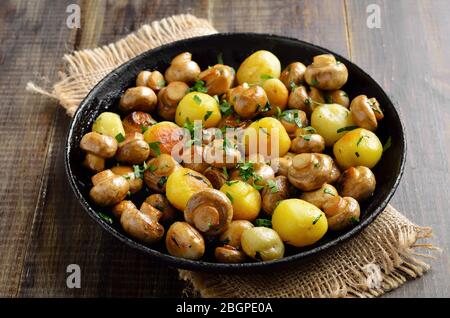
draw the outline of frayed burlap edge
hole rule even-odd
[[[98,48],[81,50],[68,54],[63,57],[65,64],[64,71],[60,73],[61,80],[54,84],[51,93],[31,82],[27,83],[27,90],[33,92],[58,100],[60,105],[64,107],[68,115],[72,117],[81,101],[96,84],[104,77],[113,70],[125,62],[138,55],[150,49],[175,41],[187,38],[217,33],[207,20],[197,18],[189,14],[183,14],[169,17],[152,23],[149,25],[144,25],[137,31],[116,42]]]
[[[186,292],[188,296],[197,295],[204,297],[300,297],[376,297],[400,286],[408,280],[422,276],[430,267],[423,259],[434,258],[429,251],[440,250],[430,244],[418,244],[418,240],[432,237],[432,232],[430,228],[421,227],[412,223],[392,207],[388,206],[384,212],[368,227],[352,239],[302,263],[290,268],[281,269],[272,273],[227,275],[207,274],[182,270],[179,277],[191,283]],[[420,248],[424,250],[421,254]]]
[[[432,233],[430,228],[420,227],[412,223],[389,205],[386,210],[369,226],[354,238],[311,259],[290,269],[283,269],[271,274],[223,275],[214,275],[180,270],[180,277],[190,283],[185,291],[185,296],[220,297],[376,297],[400,286],[409,279],[419,277],[425,273],[430,267],[423,259],[433,258],[430,251],[439,249],[430,244],[417,244],[418,240],[430,237]],[[139,30],[114,43],[102,47],[73,52],[64,56],[65,66],[60,74],[61,78],[49,91],[31,82],[27,83],[27,90],[58,100],[60,105],[64,107],[69,116],[73,116],[80,102],[99,81],[114,69],[130,59],[149,49],[181,39],[210,34],[218,32],[207,21],[188,14],[174,16],[142,26]],[[418,252],[422,248],[426,253]]]

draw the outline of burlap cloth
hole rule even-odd
[[[422,276],[430,267],[423,259],[434,258],[430,251],[439,249],[430,244],[417,244],[418,240],[431,237],[432,233],[431,229],[417,226],[389,205],[384,212],[370,225],[358,235],[344,243],[291,268],[259,274],[219,275],[180,270],[180,277],[191,283],[186,294],[207,297],[374,297],[396,288],[410,279]],[[178,15],[145,25],[135,32],[116,42],[102,47],[74,52],[64,56],[65,68],[61,75],[61,80],[54,84],[50,92],[31,83],[27,84],[27,89],[57,99],[60,105],[65,108],[69,116],[73,115],[79,104],[95,84],[116,67],[144,51],[173,41],[217,32],[207,21],[190,15]]]

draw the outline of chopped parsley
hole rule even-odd
[[[308,135],[301,135],[302,138],[306,141],[310,141],[311,139],[311,134],[306,134]]]
[[[264,186],[259,185],[255,184],[255,183],[254,181],[252,186],[258,191],[262,190],[264,187]]]
[[[141,133],[143,134],[150,128],[148,126],[141,125]]]
[[[326,187],[323,191],[324,193],[332,196],[336,196],[335,195],[332,190],[331,190],[327,188]]]
[[[315,161],[313,165],[315,169],[316,168],[319,168],[320,167],[320,163],[317,161]]]
[[[166,86],[166,81],[162,79],[161,79],[157,81],[157,85],[160,89],[161,88]]]
[[[311,81],[311,86],[317,86],[319,83],[317,79],[315,78],[314,77]]]
[[[314,225],[318,222],[322,215],[322,213],[319,214],[319,215],[314,218],[312,224]]]
[[[201,105],[202,101],[201,98],[196,95],[195,94],[193,98],[194,102],[198,105]]]
[[[255,220],[255,226],[259,227],[263,226],[261,227],[266,227],[271,228],[272,226],[272,222],[270,221],[272,220],[259,218]]]
[[[229,192],[226,192],[226,196],[227,196],[231,203],[233,203],[233,199],[234,200],[232,196]]]
[[[223,66],[224,62],[223,57],[223,53],[221,52],[217,54],[217,64],[222,64]]]
[[[359,223],[360,222],[359,218],[358,218],[354,216],[353,215],[350,219],[351,222],[357,224],[355,223]]]
[[[316,133],[315,127],[314,129],[312,126],[306,126],[308,127],[304,127],[303,130],[310,133]]]
[[[125,139],[124,135],[121,133],[120,133],[116,135],[115,138],[119,143],[124,141]]]
[[[392,144],[392,140],[391,136],[389,136],[384,146],[383,147],[383,152],[387,151],[391,146]]]
[[[355,152],[355,156],[359,158],[360,156],[359,152]]]
[[[157,156],[159,156],[161,154],[160,147],[161,142],[159,141],[155,141],[157,142],[150,142],[149,145],[151,149],[155,154]]]
[[[248,162],[239,165],[239,174],[242,178],[244,181],[248,181],[253,175],[254,174],[254,170],[253,163],[252,162]]]
[[[188,89],[188,92],[194,92],[194,91],[203,93],[207,93],[207,88],[203,85],[205,85],[205,82],[201,80],[197,80],[193,86]],[[201,103],[201,99],[200,102],[198,102],[196,101],[197,104],[199,104]],[[197,95],[194,96],[194,100],[195,102],[195,98]]]
[[[350,131],[355,129],[359,127],[356,126],[346,126],[348,127],[343,127],[337,130],[337,133],[340,133],[346,131]]]
[[[162,176],[164,177],[161,177],[157,183],[157,185],[160,189],[161,188],[166,184],[168,177],[166,176]]]
[[[148,167],[148,171],[149,169],[152,173],[153,172],[158,169],[157,168],[157,167],[153,165],[149,165]]]
[[[230,186],[238,182],[238,180],[229,180],[231,181],[226,181],[225,183],[226,185]]]
[[[260,130],[265,134],[269,136],[270,136],[270,133],[269,133],[267,128],[264,127],[260,127]]]
[[[296,89],[298,87],[295,83],[294,81],[291,81],[290,85],[289,85],[292,91]]]
[[[277,183],[273,180],[268,180],[267,183],[268,188],[270,189],[272,193],[276,193],[280,191],[280,189],[278,187]]]
[[[224,100],[220,105],[219,107],[222,114],[226,116],[229,116],[233,114],[233,110],[231,106],[228,102]]]
[[[207,121],[211,115],[212,115],[213,111],[207,111],[206,114],[205,114],[203,119],[205,120],[203,121]]]
[[[98,214],[101,219],[110,224],[113,224],[113,222],[112,218],[108,216],[101,212],[98,213]]]
[[[224,176],[228,179],[229,176],[228,171],[226,167],[223,167],[222,169]]]
[[[146,167],[142,167],[138,165],[133,165],[133,169],[134,175],[136,179],[142,179],[143,177],[143,175],[146,169]]]
[[[266,80],[274,78],[270,75],[266,74],[263,74],[259,77],[263,80]]]
[[[371,138],[369,136],[365,135],[361,136],[358,140],[356,146],[357,144],[357,148],[363,139],[364,138]]]

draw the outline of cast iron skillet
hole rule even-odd
[[[403,172],[406,149],[404,131],[398,114],[392,102],[380,86],[365,72],[342,56],[315,45],[294,39],[272,35],[245,33],[235,33],[233,34],[217,34],[178,41],[144,53],[124,64],[105,77],[87,96],[80,105],[71,123],[66,142],[65,167],[71,187],[87,213],[107,231],[126,244],[174,267],[202,271],[229,273],[234,272],[268,270],[278,266],[292,264],[318,252],[325,252],[329,248],[353,236],[373,221],[386,206],[396,189]],[[157,69],[163,73],[174,56],[185,51],[191,52],[194,59],[202,69],[217,63],[217,56],[221,53],[225,64],[230,65],[237,69],[241,62],[253,52],[264,48],[274,53],[282,63],[282,67],[293,61],[300,61],[307,65],[312,61],[313,56],[325,53],[331,53],[348,67],[349,80],[343,88],[352,98],[359,94],[365,94],[370,97],[376,97],[383,109],[385,116],[376,132],[383,144],[391,135],[392,145],[384,154],[381,160],[374,169],[377,185],[374,196],[361,206],[361,214],[360,223],[350,230],[339,233],[328,233],[319,242],[307,248],[299,249],[286,246],[286,257],[279,260],[264,262],[253,262],[238,264],[224,264],[214,262],[213,253],[206,254],[203,261],[194,261],[170,256],[165,249],[163,240],[155,246],[146,246],[126,235],[116,220],[112,226],[100,217],[98,212],[110,214],[108,210],[98,207],[89,199],[88,194],[91,187],[90,175],[81,165],[84,154],[79,148],[79,143],[83,135],[90,131],[93,121],[102,111],[118,111],[118,100],[125,89],[134,85],[137,74],[144,69]],[[142,193],[131,199],[139,205],[148,193]]]

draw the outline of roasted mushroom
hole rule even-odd
[[[180,167],[179,163],[171,156],[167,154],[160,154],[158,157],[151,159],[146,163],[148,168],[144,173],[144,181],[147,186],[154,191],[161,193],[164,193],[166,188],[166,183],[168,176],[172,174],[174,171]]]
[[[282,175],[287,177],[288,175],[288,170],[292,163],[292,159],[296,154],[288,152],[285,156],[278,158],[276,158],[271,161],[271,165],[273,169],[277,176]]]
[[[381,120],[384,116],[381,110],[380,106],[378,102],[375,98],[369,98],[365,95],[359,95],[352,100],[350,107],[352,118],[355,124],[360,127],[367,129],[371,131],[375,131],[378,125],[377,120]]]
[[[129,184],[125,178],[121,176],[115,174],[110,170],[108,169],[98,173],[91,178],[93,185],[91,189],[89,194],[91,199],[97,204],[101,206],[108,206],[113,205],[123,200],[126,196],[129,190]]]
[[[237,114],[234,113],[230,115],[223,116],[220,122],[219,123],[218,128],[240,128],[244,129],[249,126],[252,122],[251,120],[245,120],[240,118]]]
[[[110,169],[114,174],[122,176],[128,181],[129,185],[129,190],[131,194],[133,194],[141,190],[143,186],[143,180],[140,178],[136,177],[136,176],[132,167],[128,166],[115,166]]]
[[[137,209],[133,202],[129,200],[124,200],[120,202],[113,206],[112,210],[112,214],[119,219],[120,219],[121,216],[124,210],[125,211],[127,209]]]
[[[222,233],[231,222],[233,215],[233,208],[230,200],[222,191],[207,188],[199,191],[192,195],[187,204],[184,214],[185,221],[192,225],[202,233],[213,236]]]
[[[245,119],[251,118],[255,117],[258,113],[270,110],[266,108],[269,105],[267,96],[263,88],[257,85],[255,85],[244,89],[238,94],[233,96],[231,103],[233,107],[235,112],[241,117]]]
[[[305,87],[301,85],[301,86],[296,87],[292,88],[291,92],[288,99],[288,108],[301,110],[306,112],[308,110],[309,100],[309,96],[307,91]]]
[[[165,241],[168,252],[173,256],[196,260],[201,258],[205,251],[205,243],[203,238],[201,234],[193,227],[189,223],[183,222],[174,222],[170,227],[167,232]]]
[[[338,181],[338,185],[339,193],[343,196],[348,197],[352,197],[359,202],[361,202],[369,198],[373,193],[375,191],[376,183],[375,177],[372,171],[368,168],[364,166],[358,166],[356,167],[351,167],[344,171]]]
[[[234,70],[230,67],[225,65],[217,64],[213,66],[200,73],[198,77],[201,80],[205,82],[205,86],[209,95],[221,95],[228,91],[227,90],[231,88],[235,78],[235,74]]]
[[[200,173],[203,173],[209,166],[203,159],[203,147],[199,145],[191,145],[191,146],[184,150],[182,155],[180,159],[183,161],[182,165],[187,168],[191,169]]]
[[[349,107],[350,102],[348,94],[345,91],[341,90],[334,90],[336,91],[331,91],[326,93],[325,98],[326,103],[331,104],[335,103],[343,106],[347,108]]]
[[[145,86],[150,87],[153,91],[157,93],[160,90],[165,86],[165,82],[164,77],[160,72],[155,70],[156,71],[149,72],[151,71],[141,71],[138,75],[136,81],[136,86]]]
[[[340,178],[341,174],[340,170],[335,161],[332,158],[333,163],[332,164],[332,169],[329,178],[327,182],[332,184],[334,183]]]
[[[295,156],[292,160],[292,164],[288,171],[288,177],[290,182],[297,188],[303,191],[311,191],[319,188],[328,181],[332,168],[333,161],[328,155],[316,153],[303,153]]]
[[[122,112],[142,111],[144,112],[151,113],[156,107],[157,101],[157,97],[155,93],[151,88],[144,86],[140,86],[138,87],[134,87],[127,89],[120,99],[119,103],[119,107]]]
[[[120,142],[118,148],[115,158],[120,162],[132,164],[139,164],[145,161],[149,157],[150,153],[150,148],[149,144],[145,141],[143,135],[140,133],[136,132],[127,134],[124,141]]]
[[[307,134],[298,136],[292,140],[290,150],[291,152],[299,154],[302,153],[322,153],[325,148],[325,140],[321,135],[317,134]]]
[[[241,159],[241,154],[239,150],[227,139],[216,139],[204,147],[203,157],[206,163],[214,167],[218,168],[222,168],[224,167],[229,168],[233,168]]]
[[[112,137],[95,132],[90,132],[83,136],[80,142],[80,148],[88,153],[83,163],[86,167],[95,172],[99,172],[104,170],[105,163],[105,159],[113,157],[116,153],[117,149],[117,141]]]
[[[220,235],[219,240],[221,244],[225,245],[229,245],[240,250],[241,246],[241,239],[242,233],[247,229],[255,227],[252,223],[246,220],[233,220],[227,227],[224,232]]]
[[[124,130],[125,130],[126,134],[138,132],[136,133],[144,133],[146,129],[151,126],[155,124],[156,124],[156,120],[154,120],[150,114],[144,112],[138,111],[134,111],[125,117],[122,122]]]
[[[294,62],[290,64],[281,72],[280,76],[280,80],[283,82],[287,89],[291,90],[293,88],[300,85],[303,82],[304,78],[304,74],[306,70],[306,66],[303,63],[299,62]]]
[[[187,93],[189,88],[189,87],[185,82],[175,81],[170,83],[165,87],[160,90],[158,94],[158,100],[157,111],[159,116],[166,120],[174,121],[175,117],[176,109],[178,104]]]
[[[326,201],[323,205],[323,210],[327,217],[329,229],[336,231],[343,230],[358,222],[359,222],[360,211],[360,207],[358,203],[355,199],[350,197],[345,197],[336,196]]]
[[[159,223],[159,219],[162,213],[145,203],[143,205],[139,211],[134,204],[129,201],[125,204],[120,204],[115,207],[115,214],[120,215],[120,222],[125,232],[126,232],[131,236],[145,243],[150,244],[157,242],[164,236],[164,227]]]
[[[245,261],[246,256],[244,252],[232,246],[228,245],[226,245],[222,246],[216,247],[215,252],[214,254],[217,261],[224,263],[241,263]]]
[[[279,120],[291,138],[294,135],[297,128],[302,127],[308,126],[308,121],[306,113],[304,111],[296,109],[291,109],[283,112],[277,116]]]
[[[300,195],[300,199],[304,200],[314,205],[320,209],[322,210],[325,203],[327,201],[333,197],[338,195],[338,193],[336,189],[331,185],[327,183],[326,183],[322,185],[322,187],[316,190],[307,192],[303,192],[301,196]]]
[[[214,189],[220,189],[224,183],[228,180],[228,172],[226,168],[221,169],[212,167],[208,167],[207,169],[203,171],[203,174],[211,183]]]
[[[248,183],[251,185],[255,185],[261,187],[265,186],[269,180],[274,179],[275,173],[271,166],[267,164],[264,161],[254,162],[251,161],[246,163],[241,164],[238,169],[233,170],[230,174],[230,180],[240,180]]]
[[[201,71],[200,68],[196,62],[192,61],[192,54],[188,52],[185,52],[178,55],[172,60],[170,65],[165,72],[165,78],[169,84],[170,82],[178,81],[188,83],[193,83],[197,78]]]
[[[167,223],[173,220],[174,219],[177,212],[176,210],[170,203],[164,195],[160,194],[152,194],[146,198],[144,202],[148,203],[150,205],[163,213],[162,214],[160,221],[162,223]]]
[[[307,67],[304,76],[306,81],[310,86],[325,90],[337,90],[341,88],[347,81],[348,77],[348,71],[346,67],[343,63],[336,61],[335,57],[331,54],[321,54],[323,55],[318,55],[313,58],[313,63]]]
[[[271,215],[275,209],[280,200],[284,200],[289,198],[289,183],[287,177],[283,176],[278,176],[273,179],[268,181],[265,187],[262,192],[262,209],[266,214]]]

